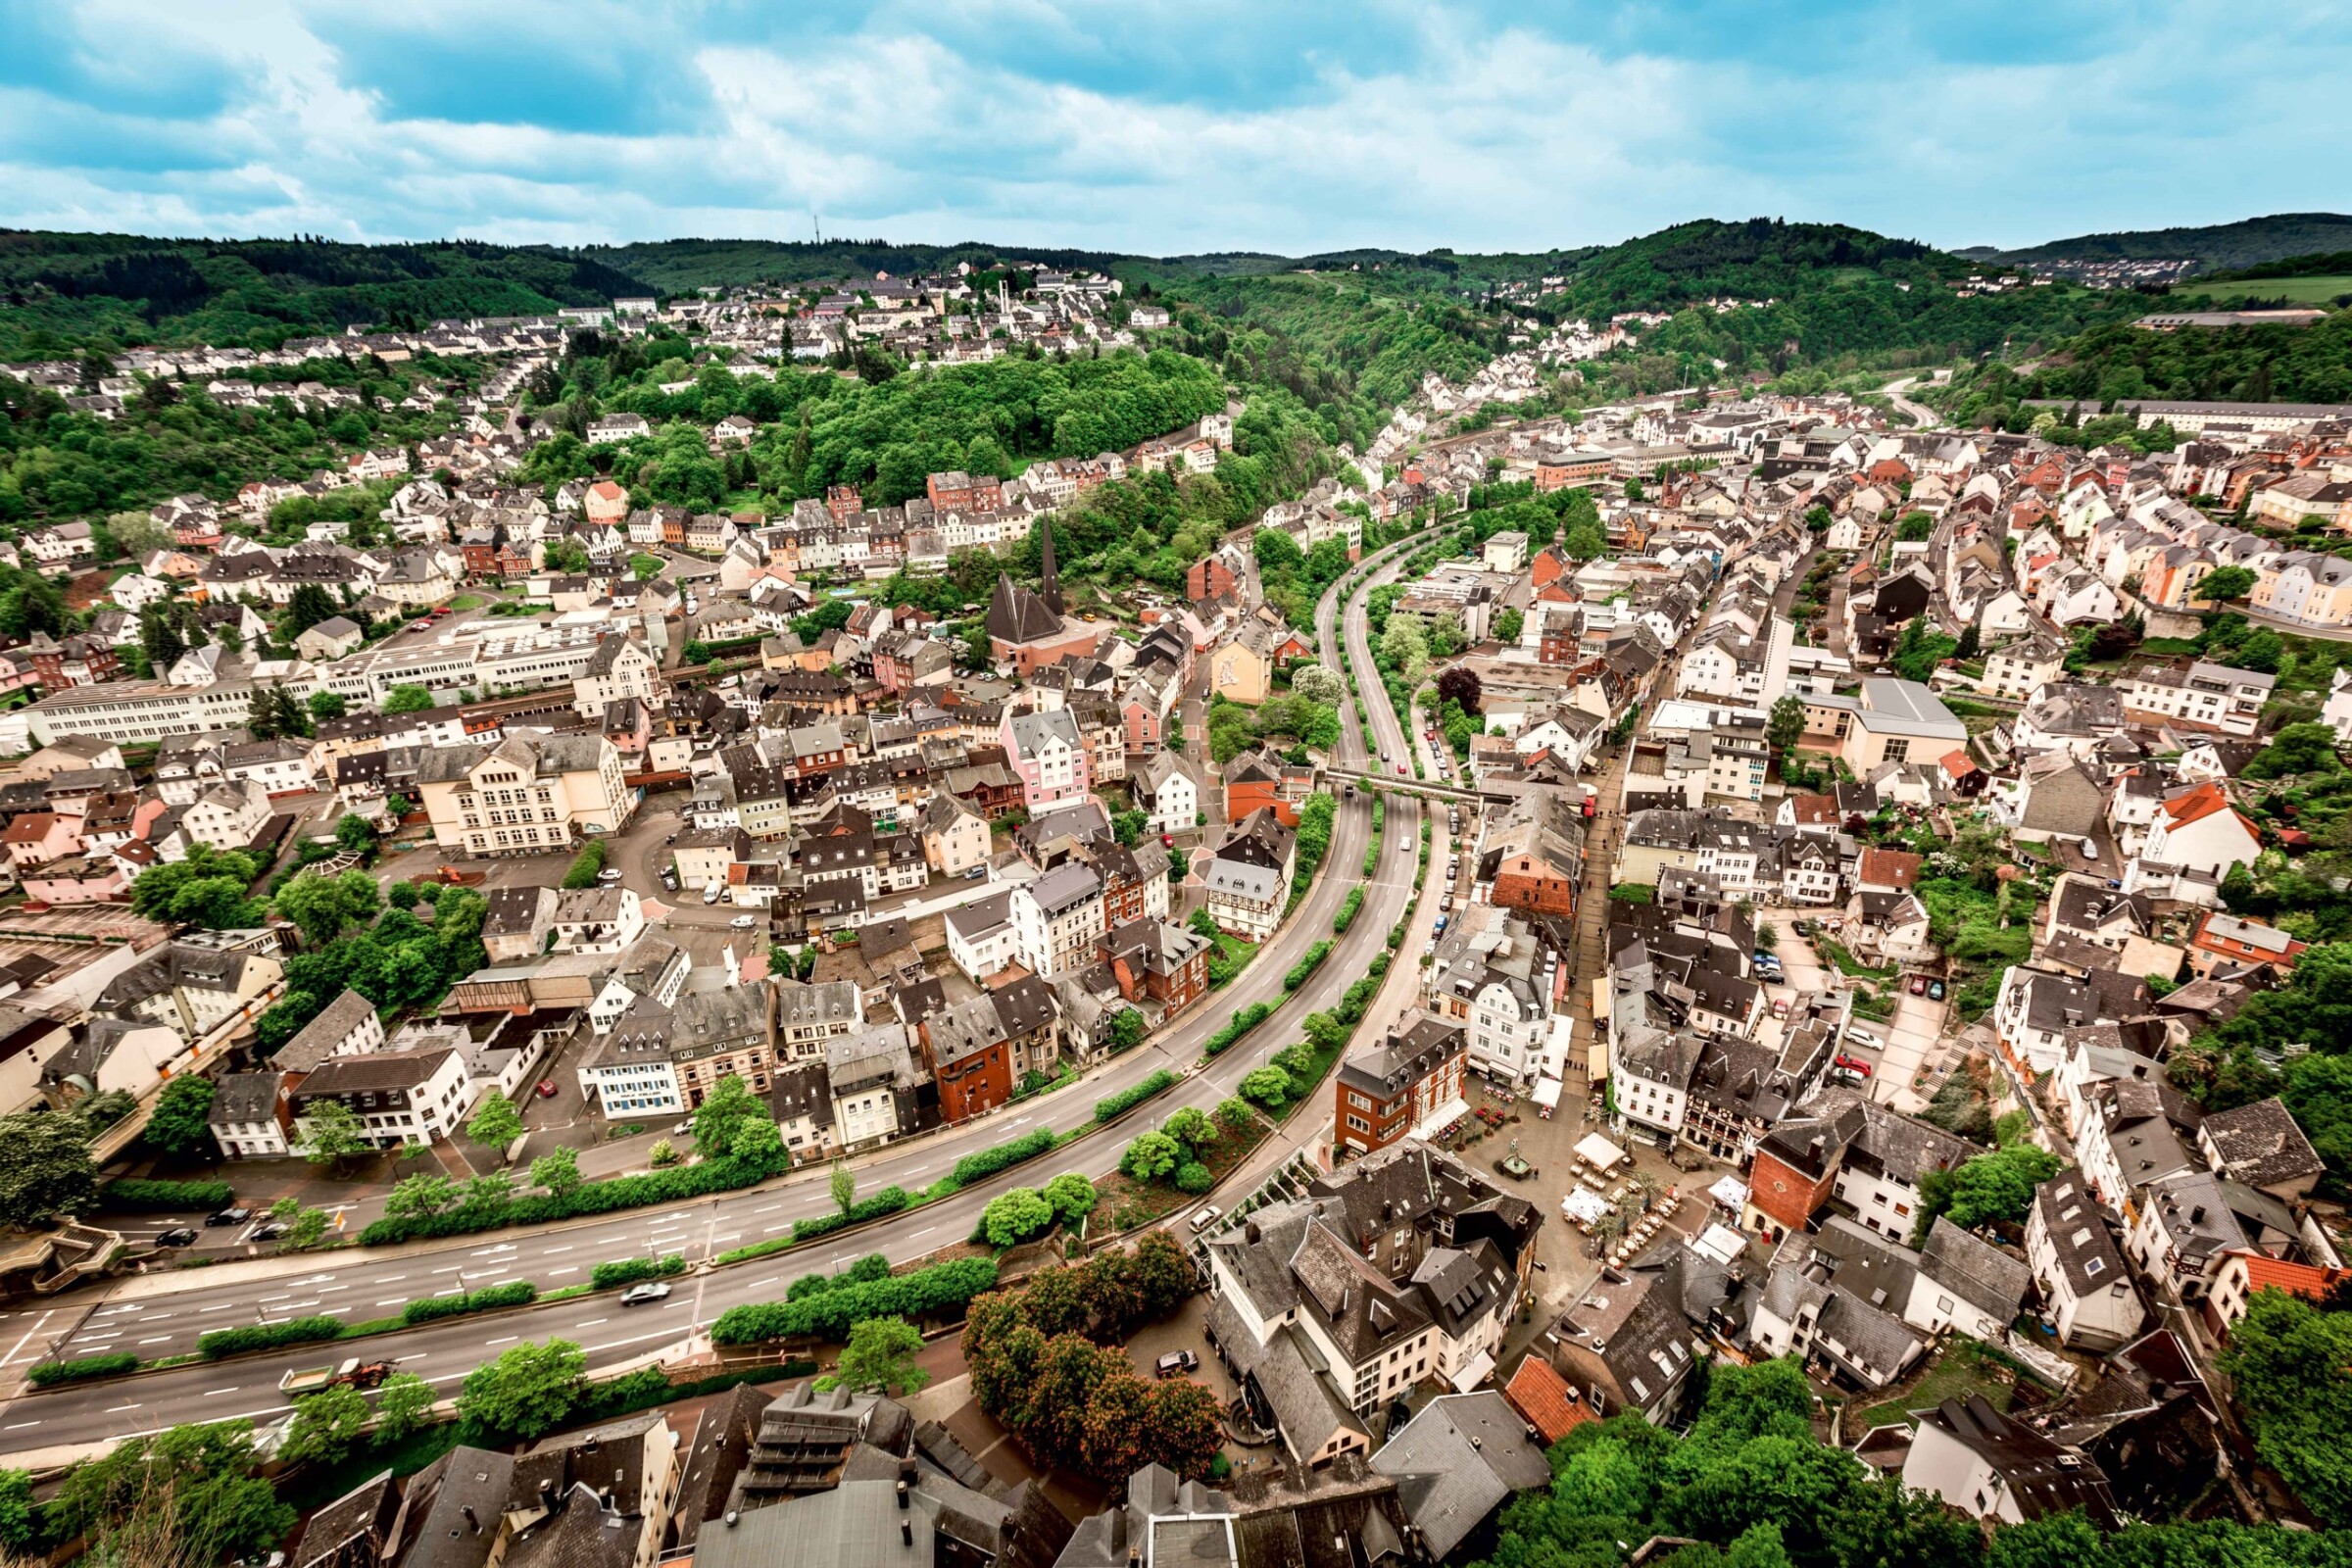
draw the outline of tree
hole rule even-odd
[[[429,689],[421,685],[404,684],[392,687],[381,706],[381,710],[387,716],[429,710],[435,705]]]
[[[0,1547],[13,1554],[23,1554],[34,1545],[37,1534],[33,1512],[35,1501],[28,1471],[19,1469],[0,1469]]]
[[[2213,604],[2225,604],[2245,598],[2259,580],[2255,571],[2248,567],[2230,565],[2217,568],[2199,579],[2192,591],[2192,597]]]
[[[774,1121],[765,1103],[753,1095],[740,1076],[731,1073],[721,1078],[694,1113],[694,1136],[698,1152],[706,1158],[717,1157],[731,1152],[741,1124],[753,1118]]]
[[[1954,658],[1963,662],[1975,660],[1982,653],[1982,634],[1978,625],[1972,622],[1964,627],[1954,651]]]
[[[493,1087],[481,1099],[467,1124],[467,1135],[476,1144],[494,1152],[503,1150],[523,1134],[523,1124],[515,1107],[502,1091]]]
[[[141,1134],[144,1144],[170,1156],[185,1156],[212,1146],[208,1116],[216,1092],[214,1081],[200,1073],[183,1073],[167,1082]]]
[[[372,1414],[367,1396],[349,1385],[338,1385],[294,1400],[292,1421],[279,1455],[290,1462],[313,1459],[331,1464],[341,1460],[362,1438]]]
[[[898,1315],[867,1318],[855,1323],[834,1371],[816,1380],[816,1389],[824,1391],[836,1388],[889,1395],[895,1387],[903,1396],[917,1393],[930,1382],[930,1375],[918,1366],[915,1359],[925,1345],[920,1331]]]
[[[305,1157],[315,1164],[335,1166],[368,1151],[372,1147],[358,1116],[338,1101],[318,1101],[312,1102],[299,1122]]]
[[[1800,699],[1793,696],[1784,696],[1775,702],[1768,715],[1766,739],[1775,754],[1785,760],[1792,754],[1805,729],[1804,707]]]
[[[1100,1197],[1092,1181],[1079,1172],[1064,1172],[1049,1181],[1043,1191],[1043,1196],[1057,1217],[1067,1226],[1085,1219],[1097,1205]]]
[[[1952,1172],[1931,1172],[1921,1185],[1921,1205],[1914,1236],[1924,1242],[1939,1214],[1965,1230],[1990,1222],[2022,1220],[2031,1206],[2034,1188],[2056,1174],[2060,1165],[2055,1156],[2034,1144],[2021,1143],[1967,1160]]]
[[[328,591],[322,585],[308,583],[297,587],[289,599],[287,609],[277,627],[278,640],[288,646],[303,632],[319,623],[340,615],[341,611]]]
[[[1468,667],[1455,666],[1446,670],[1437,677],[1436,689],[1441,701],[1456,703],[1467,713],[1476,714],[1481,711],[1483,685],[1478,675]]]
[[[857,1181],[854,1169],[844,1160],[836,1159],[832,1164],[829,1175],[829,1195],[842,1214],[848,1214],[856,1203]]]
[[[1409,616],[1393,615],[1383,633],[1379,649],[1382,659],[1400,673],[1409,684],[1418,682],[1429,663],[1429,647],[1426,634],[1421,622]]]
[[[560,1195],[581,1185],[582,1177],[578,1166],[577,1152],[567,1147],[560,1147],[547,1154],[534,1159],[528,1169],[528,1178],[531,1184]]]
[[[42,1113],[19,1113],[0,1117],[0,1222],[23,1231],[39,1227],[55,1216],[78,1214],[97,1205],[97,1178],[87,1146],[88,1128],[79,1117]]]
[[[1120,1170],[1135,1180],[1154,1181],[1171,1173],[1184,1158],[1184,1148],[1176,1140],[1161,1132],[1146,1132],[1131,1141],[1122,1156]]]
[[[563,1423],[586,1390],[584,1353],[576,1344],[552,1338],[543,1344],[528,1342],[510,1348],[494,1361],[478,1367],[466,1378],[456,1404],[459,1415],[486,1431],[529,1440]]]
[[[1834,524],[1834,517],[1827,506],[1818,504],[1808,509],[1804,514],[1803,521],[1808,531],[1816,535],[1825,534]]]
[[[1247,1102],[1237,1098],[1227,1098],[1217,1105],[1214,1115],[1221,1129],[1229,1136],[1240,1136],[1249,1132],[1256,1123],[1256,1113]]]
[[[1339,672],[1319,663],[1308,662],[1294,666],[1291,672],[1292,690],[1300,696],[1321,704],[1337,704],[1345,698],[1347,691],[1345,678]]]
[[[1197,1107],[1186,1106],[1172,1113],[1163,1124],[1162,1131],[1193,1151],[1200,1151],[1215,1143],[1219,1135],[1208,1115]]]
[[[388,1446],[396,1444],[422,1425],[437,1399],[432,1387],[421,1375],[405,1371],[394,1373],[382,1386],[376,1401],[377,1434],[380,1442]]]
[[[344,717],[347,710],[347,702],[341,695],[326,691],[314,692],[308,700],[308,706],[311,716],[314,720],[322,722]]]
[[[1563,534],[1562,547],[1571,558],[1580,562],[1589,562],[1604,554],[1607,547],[1606,530],[1597,518],[1581,518],[1568,523]]]
[[[2352,1428],[2352,1313],[2325,1311],[2311,1301],[2273,1289],[2255,1293],[2219,1358],[2250,1419],[2259,1456],[2284,1479],[2300,1500],[2332,1529],[2352,1528],[2352,1453],[2341,1435]]]
[[[421,1217],[439,1213],[453,1206],[457,1200],[456,1188],[449,1177],[436,1171],[412,1175],[397,1182],[386,1200],[386,1215],[392,1217]]]
[[[1288,1102],[1294,1087],[1291,1076],[1280,1067],[1269,1064],[1253,1070],[1244,1078],[1238,1087],[1241,1097],[1277,1111]]]
[[[122,1565],[217,1563],[265,1556],[295,1527],[297,1512],[277,1499],[272,1483],[254,1475],[253,1429],[242,1421],[173,1427],[148,1437],[129,1439],[69,1469],[49,1506],[49,1530],[60,1541],[85,1536],[92,1562]]]
[[[1517,609],[1503,609],[1494,615],[1491,628],[1494,640],[1505,646],[1512,646],[1518,643],[1524,628],[1524,612]]]
[[[314,1249],[323,1240],[328,1223],[328,1214],[322,1209],[303,1205],[297,1198],[289,1197],[279,1199],[269,1210],[270,1218],[283,1228],[278,1239],[280,1251],[304,1251]]]
[[[2264,779],[2335,772],[2340,766],[2333,728],[2326,722],[2310,721],[2284,725],[2273,735],[2270,743],[2243,767],[2241,776]]]
[[[1106,1037],[1106,1046],[1109,1053],[1114,1054],[1129,1049],[1140,1043],[1148,1030],[1142,1014],[1132,1008],[1124,1008],[1111,1018]]]
[[[1015,1187],[996,1197],[985,1207],[982,1219],[982,1230],[990,1245],[1001,1248],[1010,1247],[1028,1239],[1051,1225],[1054,1217],[1054,1209],[1035,1188]]]
[[[306,873],[297,876],[279,891],[273,903],[277,913],[296,925],[313,951],[329,947],[353,927],[366,925],[380,909],[379,886],[371,875],[355,867],[333,877]]]
[[[376,843],[376,830],[368,819],[356,813],[347,813],[338,820],[335,830],[335,837],[338,847],[345,853],[353,855],[366,855]]]

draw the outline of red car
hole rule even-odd
[[[1400,761],[1396,765],[1396,771],[1399,776],[1404,776],[1406,773],[1406,764]]]
[[[1873,1069],[1869,1064],[1854,1057],[1841,1054],[1835,1058],[1836,1067],[1858,1074],[1864,1077],[1871,1077]]]
[[[543,1098],[554,1098],[558,1092],[558,1085],[554,1079],[542,1079],[536,1086],[536,1093]]]
[[[1914,996],[1925,996],[1928,989],[1928,976],[1915,974],[1911,977],[1909,985],[1910,994]]]

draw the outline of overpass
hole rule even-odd
[[[1478,806],[1506,801],[1511,798],[1507,793],[1492,795],[1420,780],[1354,769],[1327,765],[1320,769],[1321,777],[1332,783],[1410,796],[1418,799],[1435,800]]]

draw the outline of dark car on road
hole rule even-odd
[[[205,1223],[207,1227],[220,1227],[246,1224],[253,1218],[253,1212],[249,1207],[233,1206],[215,1212],[207,1217]]]
[[[199,1238],[198,1230],[186,1227],[179,1227],[164,1231],[155,1238],[157,1246],[165,1248],[178,1248],[193,1245]]]

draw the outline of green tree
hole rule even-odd
[[[1131,1141],[1121,1157],[1120,1170],[1135,1180],[1155,1181],[1173,1172],[1184,1157],[1184,1147],[1174,1139],[1161,1132],[1146,1132]]]
[[[69,1469],[50,1506],[49,1529],[58,1540],[85,1538],[92,1562],[106,1564],[210,1564],[264,1556],[286,1537],[297,1521],[296,1511],[278,1500],[272,1484],[254,1474],[253,1429],[243,1421],[173,1427],[151,1436],[123,1440],[109,1450]]]
[[[430,689],[420,685],[405,684],[392,686],[381,706],[381,710],[388,716],[429,710],[435,705]]]
[[[1290,1075],[1280,1067],[1269,1064],[1258,1068],[1246,1075],[1239,1086],[1241,1096],[1271,1110],[1279,1110],[1290,1099],[1294,1086]]]
[[[1605,529],[1597,518],[1574,520],[1565,527],[1561,546],[1571,558],[1580,562],[1590,562],[1606,553],[1607,541]]]
[[[367,1396],[350,1385],[339,1385],[294,1400],[292,1423],[279,1455],[290,1462],[315,1459],[329,1464],[338,1462],[360,1442],[372,1415]]]
[[[523,1125],[517,1109],[502,1091],[493,1087],[481,1098],[467,1123],[467,1135],[477,1145],[494,1152],[502,1151],[523,1134]]]
[[[1042,1195],[1063,1224],[1073,1225],[1089,1216],[1099,1201],[1097,1190],[1091,1180],[1077,1172],[1065,1172],[1054,1177],[1046,1184]]]
[[[443,1212],[457,1203],[455,1185],[447,1175],[434,1171],[408,1176],[396,1183],[386,1200],[386,1214],[391,1217],[422,1217]]]
[[[731,1151],[741,1125],[753,1119],[773,1121],[772,1114],[764,1102],[753,1095],[740,1076],[731,1073],[721,1078],[694,1113],[694,1135],[698,1151],[706,1158],[720,1156]]]
[[[346,854],[365,855],[374,847],[376,840],[375,828],[368,819],[356,813],[347,813],[336,822],[335,837],[338,847]]]
[[[19,1554],[28,1551],[35,1544],[37,1538],[36,1523],[33,1511],[35,1503],[29,1473],[21,1469],[0,1469],[0,1549]]]
[[[295,877],[278,892],[273,903],[278,914],[298,926],[308,946],[316,951],[330,946],[351,929],[368,924],[380,910],[380,893],[374,877],[356,867],[333,877],[306,873]]]
[[[903,1396],[912,1396],[928,1384],[931,1376],[915,1363],[925,1345],[920,1331],[898,1315],[864,1318],[854,1325],[834,1370],[815,1381],[819,1391],[837,1388],[887,1395],[895,1389]]]
[[[308,707],[312,719],[322,722],[344,717],[347,711],[347,702],[341,695],[326,691],[319,691],[312,694],[308,701]]]
[[[1106,1037],[1107,1050],[1112,1054],[1123,1052],[1140,1043],[1147,1032],[1147,1026],[1141,1013],[1131,1008],[1125,1008],[1111,1018]]]
[[[1793,696],[1785,696],[1776,701],[1769,712],[1766,729],[1767,742],[1775,754],[1785,760],[1792,754],[1804,731],[1805,715],[1802,701]]]
[[[318,1101],[311,1103],[298,1123],[304,1156],[314,1164],[337,1166],[372,1148],[358,1115],[337,1101]]]
[[[848,1214],[855,1205],[857,1191],[856,1172],[845,1160],[836,1159],[831,1166],[829,1174],[829,1195],[841,1213]]]
[[[296,1197],[278,1199],[269,1209],[270,1218],[283,1228],[277,1244],[280,1251],[297,1252],[313,1250],[323,1240],[330,1218],[323,1209],[304,1205]]]
[[[1256,1125],[1257,1115],[1249,1102],[1236,1097],[1221,1101],[1213,1113],[1220,1127],[1228,1136],[1244,1136]]]
[[[528,1169],[528,1179],[531,1184],[560,1195],[580,1185],[583,1179],[578,1164],[577,1152],[567,1147],[560,1147],[547,1154],[534,1159]]]
[[[145,1145],[167,1155],[180,1158],[211,1147],[212,1139],[208,1117],[216,1093],[214,1081],[200,1073],[183,1073],[167,1082],[140,1136]]]
[[[508,1348],[495,1360],[478,1367],[465,1379],[457,1403],[458,1414],[487,1432],[531,1439],[564,1423],[586,1391],[585,1357],[577,1344],[553,1338],[543,1344],[527,1342]]]
[[[55,1216],[78,1214],[97,1205],[97,1178],[87,1146],[88,1128],[79,1117],[23,1112],[0,1117],[0,1222],[23,1231],[40,1227]]]
[[[395,1372],[382,1386],[376,1401],[377,1437],[387,1446],[394,1445],[423,1425],[437,1399],[432,1387],[419,1373]]]
[[[2230,565],[2217,568],[2200,579],[2191,591],[2192,598],[2214,604],[2225,604],[2245,598],[2257,583],[2257,574],[2249,567]]]
[[[1219,1135],[1209,1117],[1199,1108],[1187,1106],[1176,1110],[1164,1122],[1161,1130],[1191,1150],[1200,1151],[1215,1143]]]
[[[2352,1528],[2352,1451],[2342,1437],[2352,1426],[2352,1313],[2323,1310],[2317,1303],[2274,1290],[2254,1294],[2219,1359],[2251,1422],[2258,1455],[2284,1479],[2300,1500],[2332,1529]]]
[[[1517,609],[1505,609],[1498,612],[1494,618],[1491,629],[1494,640],[1506,647],[1517,645],[1524,628],[1524,612]]]
[[[1035,1188],[1015,1187],[994,1198],[985,1207],[982,1219],[982,1230],[990,1245],[1001,1248],[1016,1245],[1048,1227],[1054,1219],[1054,1209]]]
[[[2325,722],[2309,721],[2284,725],[2274,734],[2269,744],[2244,765],[2241,776],[2264,779],[2335,772],[2340,768],[2333,729]]]

